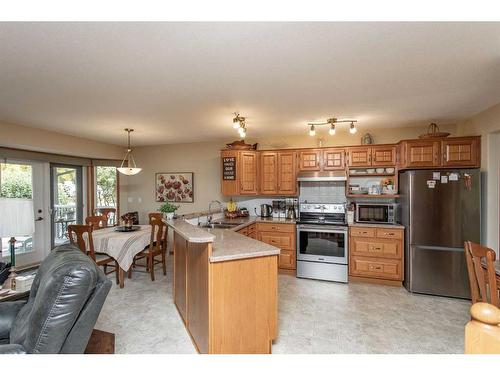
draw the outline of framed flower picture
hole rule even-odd
[[[156,173],[155,178],[155,195],[156,202],[173,202],[190,203],[194,202],[194,190],[193,179],[194,177],[192,172],[172,172],[168,173]]]

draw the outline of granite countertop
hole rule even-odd
[[[366,223],[355,223],[357,222],[350,224],[347,226],[352,227],[371,227],[376,228],[395,229],[405,229],[404,225],[398,224],[386,224]]]
[[[189,242],[198,243],[213,243],[212,250],[212,254],[210,258],[210,262],[217,262],[265,256],[276,255],[280,254],[280,249],[262,242],[235,232],[241,229],[256,222],[274,222],[294,224],[295,220],[280,218],[262,218],[253,216],[230,219],[223,218],[218,220],[229,223],[236,223],[240,224],[228,229],[216,228],[200,228],[188,222],[183,218],[165,221],[173,230]]]
[[[266,256],[277,255],[280,253],[280,249],[276,247],[237,233],[232,230],[223,229],[214,229],[208,229],[207,231],[216,236],[213,244],[212,253],[209,261],[213,263],[234,260]]]

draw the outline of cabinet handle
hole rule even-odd
[[[384,235],[388,236],[392,236],[395,234],[392,232],[387,232],[385,233],[384,234]]]

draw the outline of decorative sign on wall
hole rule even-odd
[[[223,180],[235,180],[236,178],[236,157],[224,157],[223,160]]]

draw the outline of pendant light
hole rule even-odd
[[[123,129],[128,133],[128,147],[127,152],[119,168],[117,168],[118,172],[119,172],[125,175],[134,175],[139,173],[142,169],[137,167],[134,159],[132,154],[132,150],[130,140],[130,133],[134,131],[134,129],[133,129],[125,128],[127,129]]]

